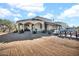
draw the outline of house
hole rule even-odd
[[[16,22],[17,27],[18,31],[19,32],[22,28],[23,32],[27,27],[30,31],[35,31],[36,30],[40,32],[41,31],[48,31],[58,29],[60,29],[61,25],[57,24],[56,25],[53,21],[52,23],[52,20],[42,17],[38,16],[35,17],[30,19],[20,20]]]

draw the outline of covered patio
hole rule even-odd
[[[54,24],[56,23],[49,21],[51,22],[45,21],[43,21],[41,17],[41,19],[33,18],[32,19],[22,20],[16,22],[18,32],[20,32],[20,30],[27,31],[27,30],[32,32],[35,31],[39,32],[44,31],[57,30],[59,30],[61,27],[62,26],[58,24]]]

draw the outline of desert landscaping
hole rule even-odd
[[[74,27],[68,27],[67,24],[66,24],[62,22],[50,22],[50,20],[45,18],[36,16],[35,18],[24,20],[17,21],[16,23],[13,23],[9,21],[3,20],[1,18],[0,23],[1,23],[0,26],[0,56],[79,56],[79,26],[78,28]],[[64,29],[62,25],[64,24]],[[64,36],[64,37],[61,36],[65,35]]]
[[[45,36],[47,37],[43,37],[31,40],[16,41],[11,42],[1,43],[0,44],[0,55],[3,56],[79,56],[79,41],[74,40],[70,39],[70,40],[66,38],[60,38],[56,36]]]
[[[79,5],[75,3],[65,3],[67,4],[59,3],[53,3],[55,4],[51,3],[52,4],[47,3],[41,4],[37,3],[32,5],[24,3],[20,5],[19,3],[17,4],[11,4],[13,5],[6,3],[2,3],[4,4],[0,4],[0,56],[79,56],[79,20],[78,22],[79,18]]]

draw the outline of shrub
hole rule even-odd
[[[13,33],[17,33],[18,31],[19,30],[15,30],[14,32],[13,30]]]
[[[38,32],[34,31],[31,33],[35,34]]]
[[[42,33],[46,33],[48,31],[43,30]]]
[[[27,27],[24,31],[30,31]]]
[[[18,32],[20,33],[24,33],[23,29]]]
[[[51,31],[48,31],[49,36],[51,33]]]

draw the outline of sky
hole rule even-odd
[[[37,16],[39,16],[50,19],[53,21],[54,18],[54,21],[58,21],[67,23],[69,26],[79,26],[79,4],[77,3],[0,3],[0,18],[4,19],[8,19],[15,22],[19,20],[21,20],[31,18]]]

